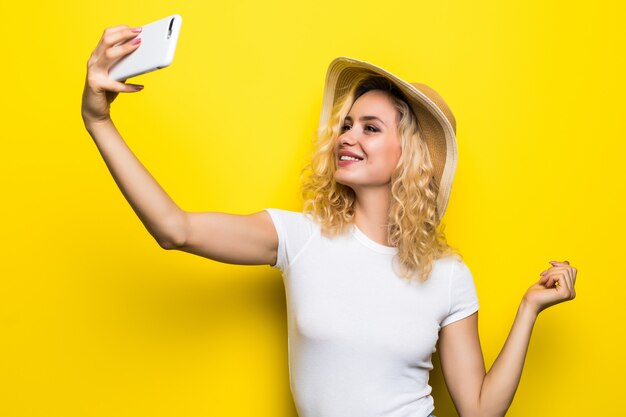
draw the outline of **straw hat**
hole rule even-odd
[[[331,62],[327,71],[320,121],[320,127],[324,126],[328,121],[334,104],[349,91],[356,77],[364,73],[368,73],[385,77],[395,84],[405,95],[417,118],[434,167],[434,176],[439,188],[437,200],[437,206],[440,220],[444,216],[450,194],[457,163],[456,126],[456,121],[450,109],[439,94],[427,85],[418,83],[408,83],[379,67],[366,62],[346,57],[338,57]]]

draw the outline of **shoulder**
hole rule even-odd
[[[474,285],[474,279],[471,269],[461,257],[457,255],[444,256],[433,261],[433,268],[429,280],[431,280],[439,286],[446,287],[449,292],[462,291],[469,289],[473,289]]]
[[[455,254],[439,258],[434,261],[434,265],[436,265],[443,270],[447,271],[450,278],[455,275],[462,274],[471,273],[470,269],[466,263],[461,256]]]
[[[465,318],[479,309],[478,295],[471,270],[465,262],[457,257],[445,260],[449,266],[448,276],[447,280],[448,286],[448,295],[449,315],[440,323],[442,327],[455,321]]]
[[[314,237],[318,236],[319,228],[311,216],[302,212],[271,208],[266,208],[274,224],[278,237],[278,248],[277,263],[275,266],[285,271]]]
[[[435,278],[441,281],[445,281],[447,283],[454,278],[453,276],[468,268],[464,261],[458,255],[450,255],[442,257],[433,260],[431,278]]]
[[[282,228],[284,232],[294,228],[299,229],[303,227],[308,230],[310,230],[315,227],[316,223],[310,215],[299,211],[295,211],[273,208],[267,208],[264,210],[268,212],[277,229]]]

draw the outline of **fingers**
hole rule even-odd
[[[552,288],[555,284],[557,281],[556,277],[556,273],[552,271],[550,271],[544,275],[540,280],[540,283],[544,285],[547,288]]]
[[[135,37],[141,32],[141,28],[132,28],[128,26],[117,26],[119,27],[105,29],[101,40],[102,44],[108,47],[117,45],[118,43],[123,42]]]
[[[566,269],[570,268],[575,270],[575,268],[569,266],[569,261],[560,262],[556,261],[550,261],[548,262],[552,264],[552,267],[540,273],[540,275],[543,275],[549,271],[557,269]]]
[[[103,81],[101,84],[103,88],[110,91],[119,92],[136,92],[141,91],[144,87],[143,85],[133,84],[128,84],[108,79]]]
[[[139,38],[139,42],[135,41],[127,42],[131,39],[137,37],[141,31],[141,28],[134,28],[124,25],[114,27],[105,29],[99,43],[89,59],[88,67],[96,65],[98,68],[108,70],[114,61],[138,48],[141,43]]]
[[[552,278],[551,284],[546,286],[551,287],[554,282],[554,276],[552,275],[556,272],[564,271],[568,269],[570,267],[564,266],[558,266],[554,265],[548,269],[541,272],[540,274],[542,277],[540,281],[543,282],[548,283],[548,278]],[[555,261],[550,261],[553,262],[557,262]]]
[[[558,267],[554,266],[540,273],[542,277],[539,282],[549,288],[553,287],[558,281],[556,278],[558,273],[561,273],[567,269],[566,267]]]
[[[120,58],[124,56],[129,54],[139,47],[141,43],[141,38],[137,38],[132,41],[116,46],[111,47],[105,50],[104,55],[105,59],[100,61],[100,65],[104,68],[108,69],[112,64]]]
[[[554,266],[550,268],[541,272],[540,275],[543,276],[549,272],[554,271],[560,271],[565,270],[570,268],[567,266]]]
[[[106,41],[110,40],[110,37],[115,34],[123,31],[130,28],[126,25],[120,25],[114,27],[106,28],[103,33],[92,55],[99,55],[109,46]]]
[[[566,281],[568,284],[570,292],[570,299],[574,299],[576,295],[575,286],[575,277],[576,273],[574,272],[573,268],[571,268],[566,271],[567,277],[566,276]]]
[[[564,298],[571,299],[575,298],[575,292],[574,287],[572,281],[571,270],[567,269],[569,270],[564,271],[562,279],[560,282],[562,282],[563,290],[564,290],[563,294]]]
[[[571,299],[575,298],[575,292],[573,280],[573,274],[571,269],[552,269],[545,274],[540,280],[539,283],[543,285],[547,288],[554,288],[560,293],[563,299]]]

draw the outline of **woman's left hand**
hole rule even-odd
[[[528,289],[524,296],[524,301],[536,309],[537,314],[546,308],[562,302],[574,299],[576,295],[574,286],[576,279],[577,269],[569,265],[568,261],[561,262],[551,261],[552,267],[544,271],[540,274],[542,278]]]

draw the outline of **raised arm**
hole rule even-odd
[[[445,381],[460,417],[503,417],[511,405],[516,390],[519,384],[532,330],[538,315],[543,309],[561,302],[573,299],[575,295],[574,285],[577,271],[566,262],[552,261],[553,267],[541,274],[542,278],[527,291],[523,298],[508,337],[501,351],[490,370],[486,372],[478,335],[477,313],[446,326],[440,331],[439,346],[440,360]]]
[[[129,26],[118,26],[106,29],[100,41],[89,59],[82,103],[82,115],[85,126],[95,143],[116,183],[127,200],[148,231],[162,248],[182,250],[222,262],[241,264],[274,264],[276,260],[278,238],[269,214],[264,211],[248,215],[239,215],[214,212],[197,213],[187,212],[179,208],[136,157],[125,142],[110,117],[110,106],[120,92],[140,92],[141,87],[111,80],[108,75],[109,68],[122,57],[134,51],[139,45],[130,43],[119,44],[138,35]]]

